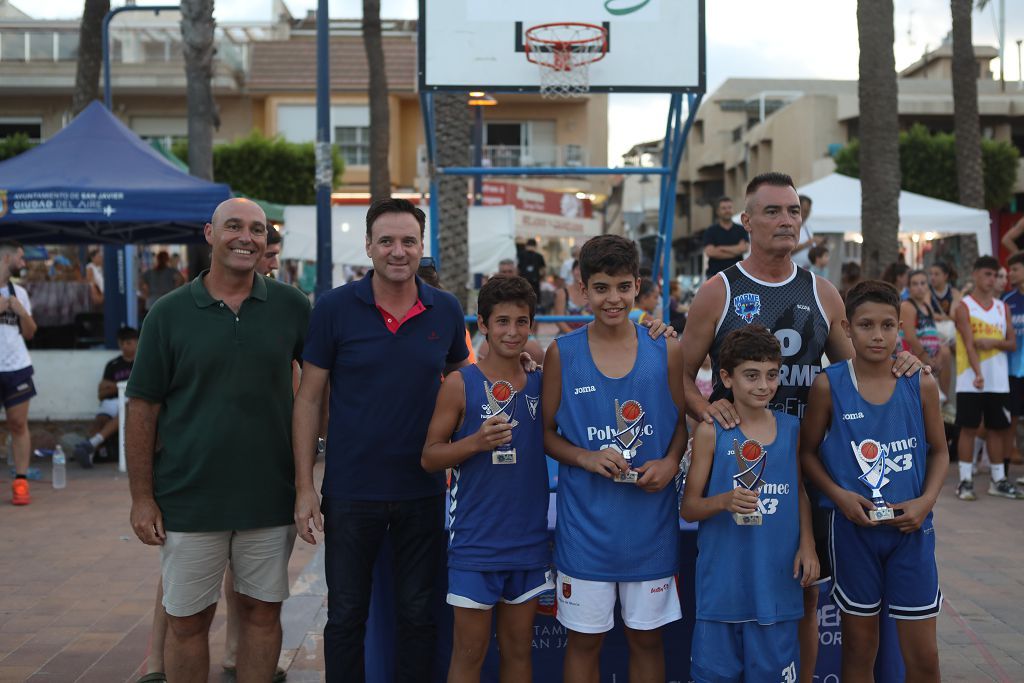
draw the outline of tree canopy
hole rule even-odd
[[[959,202],[955,148],[955,136],[950,133],[930,133],[923,124],[914,124],[909,131],[901,132],[899,138],[901,177],[901,189],[946,201]],[[992,210],[1004,206],[1011,199],[1017,171],[1018,150],[1008,142],[983,139],[981,144],[984,176],[985,208]],[[838,173],[860,178],[859,152],[861,141],[854,139],[834,156]]]

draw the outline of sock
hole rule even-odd
[[[991,474],[991,478],[993,482],[997,482],[1001,481],[1006,478],[1005,469],[1005,463],[1001,463],[999,464],[992,464],[990,470]]]
[[[973,478],[972,463],[968,462],[963,462],[961,461],[958,463],[959,467],[959,477],[961,481],[972,481]]]
[[[25,474],[16,474],[15,477],[15,479],[26,479],[27,481],[27,475]]]
[[[104,439],[103,436],[98,433],[89,438],[89,443],[95,448],[96,448],[103,443]]]

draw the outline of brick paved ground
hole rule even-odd
[[[138,543],[127,524],[129,505],[126,478],[108,464],[88,472],[70,466],[68,488],[54,492],[48,482],[33,482],[33,504],[17,509],[9,504],[9,480],[4,467],[0,481],[0,681],[84,681],[102,683],[133,681],[144,668],[158,572],[157,550]],[[937,508],[940,574],[947,602],[938,624],[943,677],[947,682],[1024,681],[1024,501],[1010,501],[982,495],[977,503],[963,503],[952,498],[953,473]],[[282,662],[293,682],[322,680],[323,660],[321,634],[325,613],[321,555],[299,540],[290,565],[293,597],[285,604]],[[223,604],[212,630],[211,681],[229,680],[218,667],[224,636]],[[984,474],[978,480],[979,493],[988,487]]]

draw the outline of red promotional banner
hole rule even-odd
[[[586,198],[580,199],[573,193],[559,192],[502,182],[484,181],[482,202],[484,206],[511,205],[519,209],[569,218],[592,218],[592,202]]]

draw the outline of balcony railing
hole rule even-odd
[[[553,166],[582,167],[588,165],[588,153],[581,145],[484,145],[482,149],[481,159],[483,167],[549,167]],[[472,147],[470,161],[475,158]]]

